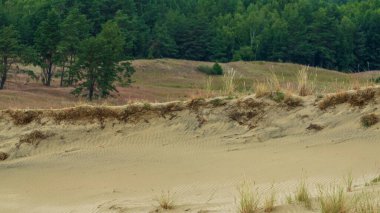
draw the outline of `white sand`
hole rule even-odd
[[[373,102],[363,108],[353,107],[343,104],[323,112],[314,106],[312,98],[305,99],[304,106],[293,109],[278,106],[273,101],[265,108],[265,112],[254,129],[250,129],[245,125],[241,125],[227,117],[223,107],[201,109],[198,114],[207,120],[200,128],[194,112],[186,110],[177,113],[177,117],[171,120],[162,118],[157,118],[135,124],[107,120],[103,130],[98,123],[81,122],[73,124],[65,123],[57,124],[49,120],[43,125],[34,122],[24,126],[16,126],[6,117],[0,120],[0,150],[10,153],[10,158],[0,163],[0,212],[146,212],[153,211],[158,207],[154,199],[164,190],[173,193],[177,205],[173,212],[236,212],[237,185],[246,179],[256,183],[262,196],[266,195],[272,183],[279,195],[277,212],[307,212],[303,207],[285,205],[284,196],[294,190],[302,175],[306,175],[311,191],[315,191],[315,184],[325,184],[333,182],[342,182],[342,177],[352,171],[355,183],[360,185],[379,172],[380,154],[380,124],[367,129],[361,126],[360,117],[365,114],[374,112],[380,114],[379,105]],[[54,135],[44,140],[36,147],[29,144],[22,144],[19,149],[15,148],[21,136],[36,129]],[[305,130],[311,123],[325,126],[321,131]]]

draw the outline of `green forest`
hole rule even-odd
[[[127,77],[133,73],[133,68],[124,63],[122,67],[115,62],[140,58],[173,58],[206,61],[224,62],[244,60],[249,61],[255,60],[296,63],[349,72],[356,72],[380,69],[380,0],[374,0],[32,0],[2,0],[0,11],[0,54],[2,58],[2,70],[6,70],[10,60],[20,60],[37,65],[43,68],[42,82],[48,86],[53,75],[52,68],[55,64],[62,67],[61,85],[71,85],[79,79],[87,78],[94,82],[99,75],[98,64],[108,67],[100,72],[112,73],[107,76],[111,82],[120,76],[115,72],[122,71]],[[109,85],[105,83],[104,92],[99,92],[98,96],[107,95]],[[79,72],[84,69],[88,72]]]

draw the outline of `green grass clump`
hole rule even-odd
[[[352,202],[349,202],[345,194],[343,187],[335,186],[333,186],[326,189],[321,187],[320,190],[319,200],[320,204],[321,212],[324,213],[344,213],[349,212],[350,209],[349,204]]]
[[[312,205],[311,201],[311,197],[306,185],[305,181],[303,180],[302,180],[296,190],[295,195],[295,200],[299,203],[303,204],[306,208],[311,209],[311,205]]]
[[[275,91],[277,92],[273,92],[271,95],[271,99],[279,103],[280,102],[281,102],[285,99],[285,95],[284,93],[280,91]]]
[[[257,190],[253,191],[252,192],[251,186],[252,185],[245,181],[239,187],[238,185],[239,198],[238,209],[238,213],[254,213],[258,210],[259,198]]]

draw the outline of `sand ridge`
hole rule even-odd
[[[279,212],[303,212],[308,211],[297,205],[286,205],[285,195],[293,190],[302,175],[306,173],[311,192],[315,192],[315,184],[337,182],[349,171],[353,173],[358,190],[379,171],[380,128],[379,123],[367,129],[361,125],[360,118],[369,113],[380,114],[378,107],[379,91],[376,87],[374,99],[361,106],[352,106],[346,102],[323,110],[318,108],[318,100],[312,96],[304,98],[299,106],[290,106],[283,102],[278,103],[268,98],[257,99],[252,96],[236,99],[226,97],[207,100],[199,99],[186,102],[174,102],[163,104],[136,104],[132,106],[112,107],[85,107],[50,110],[23,110],[19,111],[5,110],[0,113],[0,151],[9,154],[8,158],[0,163],[1,189],[0,210],[6,212],[149,212],[157,210],[155,199],[165,190],[174,193],[176,208],[171,212],[236,212],[237,184],[246,179],[254,181],[264,196],[274,182],[279,195],[277,203]],[[22,137],[30,137],[39,143],[20,142]],[[322,129],[308,128],[312,124],[322,127]],[[35,131],[42,133],[45,137],[36,136]]]

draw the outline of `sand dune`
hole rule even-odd
[[[380,124],[365,129],[360,122],[362,116],[371,113],[380,114],[379,102],[380,92],[377,88],[374,98],[363,102],[362,106],[353,106],[346,102],[323,110],[318,108],[319,99],[315,97],[302,98],[299,106],[282,102],[278,103],[268,98],[257,99],[251,96],[239,99],[220,98],[211,100],[198,99],[191,102],[177,102],[150,105],[144,104],[120,107],[86,107],[55,110],[5,111],[0,112],[0,151],[7,154],[7,159],[0,161],[0,212],[151,212],[157,209],[156,199],[162,192],[171,191],[177,206],[169,212],[236,212],[238,196],[236,186],[244,180],[255,182],[262,196],[269,193],[272,183],[278,194],[276,212],[310,212],[298,204],[288,205],[284,197],[293,191],[303,175],[307,177],[307,182],[312,194],[316,195],[315,185],[342,182],[342,177],[351,171],[354,178],[355,192],[365,188],[364,183],[379,174]],[[314,207],[314,213],[319,207]]]

